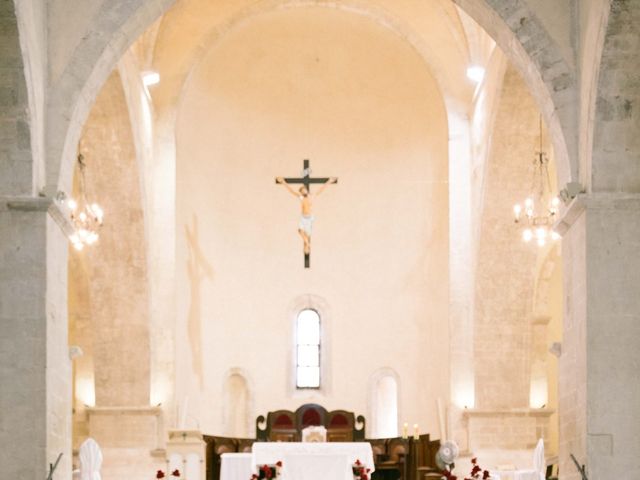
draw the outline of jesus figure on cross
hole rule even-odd
[[[301,217],[298,226],[298,232],[302,238],[304,243],[304,251],[305,255],[309,255],[310,249],[312,226],[314,219],[312,212],[312,200],[323,192],[329,184],[336,183],[337,179],[334,177],[327,179],[317,191],[314,195],[310,193],[306,185],[301,186],[297,191],[292,188],[283,177],[276,177],[276,183],[284,185],[289,192],[300,200],[301,206]]]

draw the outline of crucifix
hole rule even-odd
[[[323,192],[329,184],[337,183],[338,179],[334,177],[324,178],[312,178],[310,167],[309,160],[305,159],[303,165],[302,177],[298,178],[280,177],[276,177],[276,183],[281,184],[293,195],[299,199],[301,204],[301,217],[298,226],[298,232],[303,240],[304,244],[304,268],[310,268],[310,253],[312,226],[314,219],[312,212],[312,200]],[[321,184],[321,186],[315,194],[311,193],[310,188],[311,184]],[[297,191],[291,188],[289,184],[303,184]]]

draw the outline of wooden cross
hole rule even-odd
[[[329,179],[329,177],[322,178],[321,176],[316,178],[310,177],[311,172],[309,160],[305,159],[303,162],[303,166],[302,177],[298,178],[293,178],[285,177],[284,181],[289,184],[303,184],[310,193],[310,184],[322,184],[326,183]]]
[[[314,178],[310,176],[311,172],[309,159],[303,159],[303,167],[302,176],[298,178],[288,177],[283,178],[284,182],[288,184],[300,184],[304,185],[310,194],[310,184],[324,184],[331,179],[328,177],[318,177]],[[304,259],[304,268],[310,268],[310,254],[305,252]],[[334,183],[337,183],[337,179],[336,179]]]

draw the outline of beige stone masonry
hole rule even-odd
[[[468,422],[469,444],[471,452],[478,449],[533,450],[539,438],[543,438],[548,443],[549,429],[548,431],[549,418],[555,411],[550,409],[540,409],[523,408],[519,409],[468,409],[464,411],[464,415]]]
[[[86,409],[91,436],[97,440],[99,444],[105,447],[136,448],[142,449],[146,447],[150,451],[161,449],[164,443],[164,429],[161,407],[89,407]]]

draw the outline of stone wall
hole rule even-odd
[[[85,158],[88,199],[99,203],[105,212],[105,223],[101,230],[99,243],[79,252],[72,250],[69,272],[69,301],[73,335],[70,341],[84,349],[86,356],[76,360],[75,380],[76,406],[74,444],[76,448],[87,434],[96,439],[102,448],[104,456],[103,479],[118,478],[129,467],[130,474],[144,479],[144,471],[152,474],[157,465],[152,453],[161,446],[163,435],[162,410],[150,407],[150,326],[145,231],[139,166],[133,139],[129,111],[119,73],[114,72],[104,86],[86,123],[79,148]],[[131,455],[138,458],[134,465],[130,463]]]
[[[525,408],[519,409],[492,409],[488,410],[476,409],[464,411],[468,422],[469,436],[469,444],[473,446],[474,452],[478,450],[526,450],[533,451],[539,438],[543,438],[548,444],[549,434],[549,416],[553,413],[549,410],[529,409]],[[509,452],[502,455],[502,462],[509,462]]]
[[[278,408],[294,408],[309,401],[366,414],[372,402],[366,385],[379,368],[393,369],[399,377],[399,423],[406,421],[440,437],[437,400],[449,401],[448,266],[448,133],[445,107],[433,77],[416,51],[391,31],[366,18],[336,9],[311,6],[268,12],[249,19],[211,46],[186,85],[176,128],[177,159],[176,256],[177,287],[176,382],[180,402],[189,397],[189,428],[199,423],[202,430],[215,434],[229,421],[223,418],[222,386],[229,367],[246,370],[255,408],[250,417]],[[294,321],[299,309],[310,306],[319,308],[325,334],[322,355],[324,369],[322,390],[295,390],[293,385]],[[299,200],[273,181],[277,175],[299,176],[303,158],[310,158],[314,176],[335,175],[340,179],[314,200],[315,216],[310,269],[304,269],[301,239],[298,233]]]
[[[516,203],[521,203],[531,187],[532,163],[539,138],[538,129],[539,113],[520,76],[510,67],[506,72],[492,137],[492,147],[487,167],[476,277],[476,333],[475,350],[476,372],[476,408],[523,408],[529,406],[529,376],[531,336],[529,325],[534,282],[533,273],[537,254],[536,247],[522,241],[520,228],[513,223],[511,207]]]
[[[532,450],[539,437],[549,441],[549,416],[554,412],[550,409],[540,410],[531,408],[532,368],[538,368],[543,378],[537,380],[546,382],[546,335],[538,330],[547,328],[533,318],[536,261],[539,251],[536,245],[523,243],[521,236],[521,226],[514,224],[511,207],[516,203],[522,203],[532,186],[533,161],[539,144],[539,113],[521,78],[512,67],[508,67],[503,82],[491,138],[491,147],[487,161],[479,222],[479,244],[477,256],[475,303],[475,407],[464,411],[467,422],[469,449],[473,452],[491,449],[495,451],[488,457],[493,461],[504,463],[513,462],[509,453],[496,450]],[[545,141],[545,150],[549,152],[549,144]]]

